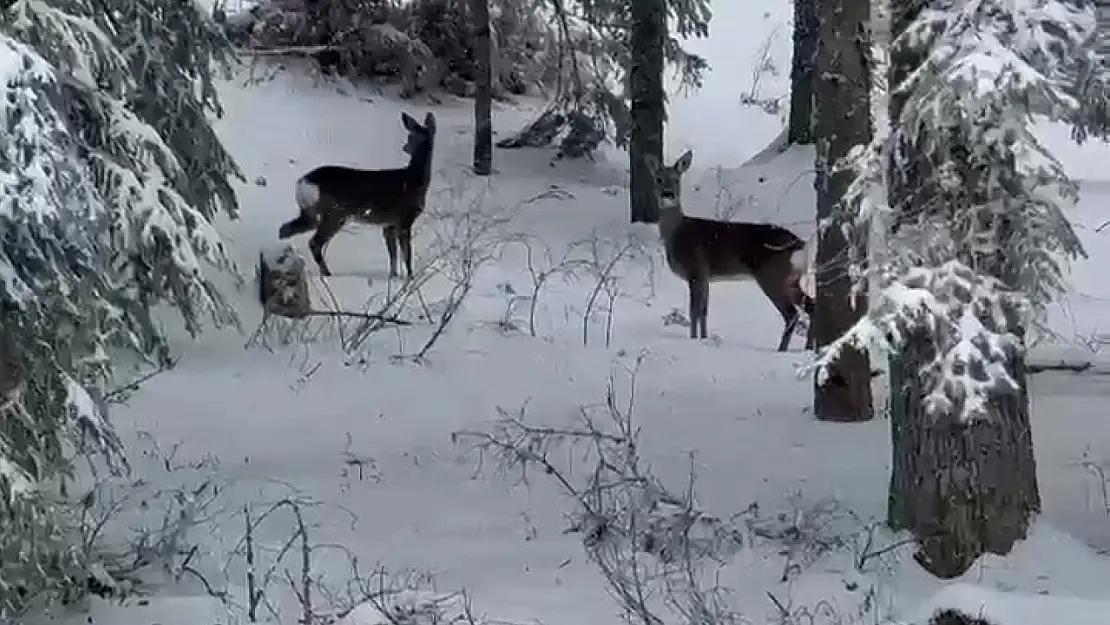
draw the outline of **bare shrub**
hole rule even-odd
[[[776,65],[772,56],[772,49],[778,37],[782,36],[781,27],[776,26],[766,37],[757,50],[756,58],[751,70],[749,89],[740,96],[740,105],[745,106],[755,106],[770,115],[779,115],[782,111],[782,107],[786,94],[772,95],[764,94],[764,80],[766,76],[777,77],[780,70]]]
[[[458,431],[452,439],[474,455],[480,473],[491,460],[495,474],[516,479],[526,484],[534,473],[553,480],[574,505],[566,532],[579,533],[589,559],[598,567],[629,621],[646,625],[660,625],[673,619],[661,616],[662,610],[685,623],[740,623],[743,619],[728,606],[722,590],[707,582],[710,569],[743,546],[742,530],[703,511],[697,506],[693,478],[679,494],[670,490],[644,468],[638,450],[638,427],[634,419],[635,377],[644,355],[629,372],[630,388],[626,402],[619,399],[614,378],[610,378],[606,399],[601,405],[582,407],[575,424],[565,428],[527,424],[524,407],[515,412],[499,411],[499,419],[490,431]],[[596,460],[592,469],[581,474],[561,460],[584,453]]]

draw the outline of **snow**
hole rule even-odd
[[[885,513],[889,452],[887,421],[832,425],[812,420],[811,381],[794,375],[806,354],[774,352],[782,320],[750,281],[713,285],[710,341],[693,341],[664,319],[686,306],[685,285],[664,269],[654,228],[628,225],[626,162],[616,150],[599,155],[596,163],[550,163],[542,150],[497,151],[494,176],[485,182],[467,173],[472,115],[469,101],[431,107],[371,90],[320,84],[293,69],[248,87],[242,75],[222,86],[227,115],[217,126],[250,182],[240,185],[241,219],[218,225],[234,262],[251,268],[261,252],[278,255],[277,226],[296,215],[295,180],[322,163],[389,168],[405,162],[399,113],[435,111],[440,124],[429,210],[417,223],[415,255],[448,254],[443,266],[456,267],[471,211],[484,220],[497,208],[511,218],[489,228],[528,242],[541,269],[569,255],[583,261],[576,272],[553,273],[536,299],[535,338],[518,302],[534,293],[524,243],[509,244],[478,266],[470,295],[425,360],[394,357],[416,352],[433,332],[416,302],[404,308],[416,325],[372,334],[353,355],[339,351],[351,330],[321,319],[292,345],[244,346],[246,335],[214,329],[193,342],[181,331],[174,345],[180,365],[151,379],[111,416],[132,453],[132,463],[153,489],[194,488],[207,480],[219,485],[217,503],[202,511],[194,498],[178,506],[201,519],[190,537],[201,553],[189,565],[245,605],[244,505],[258,514],[279,498],[302,501],[312,543],[344,546],[316,555],[313,570],[336,588],[349,576],[350,553],[366,568],[433,572],[437,593],[468,590],[476,613],[497,620],[555,625],[619,623],[622,617],[576,535],[563,532],[572,503],[543,475],[531,476],[527,485],[483,467],[450,440],[451,431],[489,429],[501,409],[534,423],[565,427],[584,405],[604,401],[610,374],[624,402],[630,389],[626,370],[642,357],[635,379],[639,455],[666,487],[684,493],[692,466],[700,507],[746,528],[744,547],[717,573],[731,607],[752,623],[784,622],[783,608],[799,622],[918,622],[939,606],[985,609],[1002,625],[1090,619],[1105,615],[1110,521],[1097,467],[1110,461],[1110,427],[1101,408],[1110,377],[1050,372],[1032,377],[1034,435],[1044,512],[1028,537],[1008,557],[985,556],[961,579],[945,584],[922,573],[906,548],[883,548],[900,540],[877,528]],[[667,161],[691,147],[698,165],[686,176],[683,201],[691,214],[777,222],[808,238],[813,230],[812,152],[798,148],[741,168],[779,134],[782,121],[737,101],[752,89],[748,60],[771,34],[779,77],[764,77],[763,92],[786,91],[789,3],[763,0],[715,6],[714,37],[700,48],[718,68],[700,94],[676,102],[667,134]],[[1104,268],[1110,259],[1110,233],[1098,235],[1110,189],[1105,145],[1072,146],[1059,128],[1046,127],[1041,134],[1083,184],[1077,220],[1091,259],[1074,267],[1072,295],[1049,319],[1060,336],[1035,347],[1034,359],[1084,358],[1107,364],[1097,347],[1110,304]],[[153,597],[117,605],[102,601],[26,624],[241,623],[243,614],[207,597],[195,576],[183,574]],[[373,227],[340,234],[327,251],[335,275],[325,284],[312,273],[314,302],[358,310],[390,288],[384,243]],[[293,535],[293,518],[275,513],[253,527],[259,556],[268,560]],[[282,607],[281,623],[295,623],[299,615],[283,570],[300,570],[294,553],[265,590]],[[250,333],[262,315],[252,290],[221,279]],[[516,107],[495,105],[494,128],[507,133],[535,114],[535,102]],[[609,307],[593,270],[621,253],[608,283],[621,291]],[[440,275],[422,287],[433,319],[451,284]],[[364,605],[344,616],[348,625],[382,622],[379,612]],[[612,310],[582,320],[591,297]],[[790,547],[758,536],[767,532],[796,537]],[[307,235],[291,241],[304,254]]]

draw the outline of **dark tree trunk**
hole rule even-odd
[[[923,409],[925,390],[916,372],[935,355],[935,346],[929,334],[920,331],[911,337],[907,348],[890,362],[891,380],[892,467],[888,504],[888,523],[894,530],[909,529],[918,541],[917,561],[932,574],[942,578],[954,578],[965,572],[984,553],[1007,554],[1016,541],[1025,537],[1032,518],[1041,508],[1032,438],[1024,359],[1020,354],[1012,354],[1007,368],[1023,390],[1019,394],[995,396],[989,406],[989,418],[965,424],[949,416],[929,417]],[[897,121],[906,102],[895,88],[923,60],[919,51],[893,50],[890,71],[890,112],[898,154],[894,162],[922,163],[912,157],[915,147],[899,135]],[[920,204],[932,196],[924,184],[929,172],[920,164],[913,171],[890,172],[889,200],[898,217],[925,210]],[[927,4],[927,0],[893,0],[891,36],[896,38]],[[1014,282],[999,269],[994,275],[1009,285]],[[1008,328],[1022,337],[1022,328]]]
[[[806,145],[814,143],[814,101],[816,86],[815,66],[819,35],[819,24],[816,0],[794,0],[793,50],[791,76],[791,95],[788,128],[788,143]]]
[[[832,165],[846,156],[853,147],[871,142],[869,42],[864,34],[870,19],[870,0],[829,0],[821,5],[822,14],[819,23],[814,106],[817,141],[816,177],[817,215],[819,222],[830,218],[832,226],[820,229],[816,259],[816,294],[811,333],[818,348],[828,345],[844,334],[868,311],[865,291],[853,296],[848,264],[851,256],[862,259],[866,253],[866,239],[849,240],[840,228],[850,216],[838,206],[854,175],[849,171],[832,173]],[[814,409],[816,418],[825,421],[858,422],[873,418],[870,366],[867,353],[856,349],[847,349],[831,367],[827,383],[814,385]],[[809,0],[795,0],[798,6],[809,4]],[[856,246],[856,253],[851,255],[849,246]],[[795,49],[797,54],[797,26]]]
[[[474,30],[474,64],[477,77],[474,104],[474,137],[473,168],[476,175],[487,176],[491,174],[493,145],[492,136],[492,51],[489,6],[489,0],[470,0],[471,4],[470,16]]]
[[[998,397],[992,404],[990,418],[963,425],[951,417],[936,419],[923,411],[924,391],[919,383],[906,375],[917,363],[931,361],[934,351],[930,337],[921,334],[903,354],[905,367],[892,368],[892,388],[899,389],[891,396],[892,468],[887,521],[894,530],[910,530],[920,544],[916,559],[929,573],[948,580],[965,573],[983,553],[1008,554],[1015,542],[1025,537],[1033,515],[1041,509],[1029,416],[1029,405],[1023,359],[1017,357],[1009,371],[1024,388],[1018,395]]]
[[[630,163],[630,222],[656,223],[659,219],[659,210],[654,189],[654,182],[644,159],[648,154],[663,159],[663,130],[665,118],[664,63],[663,49],[666,38],[666,0],[638,0],[631,3],[632,25],[630,40],[631,64],[629,71],[632,124],[629,149]]]

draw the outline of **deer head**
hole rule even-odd
[[[408,139],[403,148],[404,153],[414,156],[429,151],[434,141],[436,129],[436,117],[430,112],[426,115],[423,126],[407,113],[401,112],[402,124],[408,132]]]
[[[660,160],[652,155],[645,157],[646,164],[653,178],[660,209],[663,213],[674,212],[681,213],[681,187],[683,174],[687,172],[692,163],[693,154],[691,150],[687,150],[672,166],[664,166]]]

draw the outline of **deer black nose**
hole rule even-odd
[[[676,197],[674,192],[670,190],[666,190],[662,191],[661,196],[664,199],[675,199],[675,196]]]

